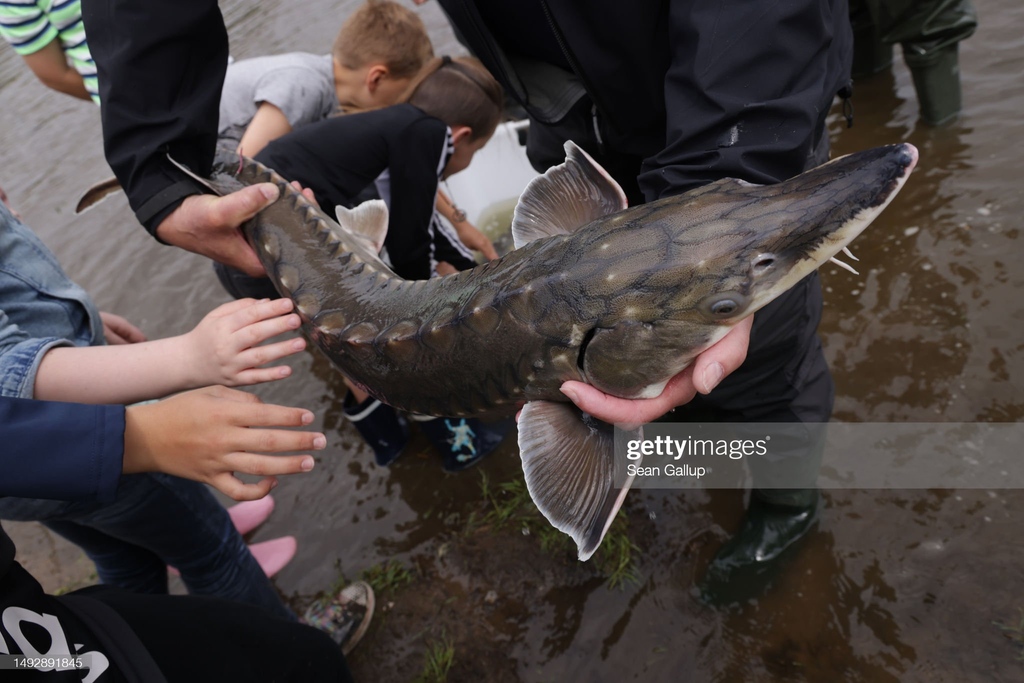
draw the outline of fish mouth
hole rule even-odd
[[[918,151],[913,145],[904,143],[877,148],[840,157],[794,178],[800,182],[766,186],[763,201],[786,203],[784,211],[788,219],[766,231],[748,251],[752,301],[747,314],[761,308],[825,263],[831,261],[855,273],[853,267],[835,257],[841,253],[856,260],[847,247],[883,211],[902,188],[918,160]]]

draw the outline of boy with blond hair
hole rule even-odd
[[[220,144],[234,146],[248,156],[254,156],[270,141],[302,125],[322,120],[338,110],[347,112],[378,108],[395,103],[425,63],[433,56],[433,49],[421,19],[415,12],[389,0],[368,0],[346,19],[335,41],[330,55],[291,53],[242,60],[229,65],[221,97],[218,135]]]

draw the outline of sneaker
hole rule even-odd
[[[306,624],[325,632],[339,645],[343,654],[347,656],[366,632],[374,611],[374,592],[368,583],[360,581],[348,585],[329,601],[320,600],[307,610],[302,621]]]
[[[443,457],[442,467],[445,472],[454,473],[470,468],[498,448],[512,423],[510,419],[488,424],[474,418],[437,418],[419,422],[420,428]]]
[[[351,421],[367,443],[374,451],[376,463],[380,466],[388,466],[398,458],[409,439],[408,425],[405,419],[392,408],[373,397],[369,397],[361,403],[357,404],[351,392],[344,398],[344,414]]]

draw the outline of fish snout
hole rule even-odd
[[[900,145],[901,149],[901,154],[899,161],[903,166],[905,176],[909,174],[916,166],[919,159],[919,154],[917,149],[914,145],[907,143],[903,143]]]

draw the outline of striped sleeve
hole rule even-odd
[[[12,46],[19,55],[28,55],[37,52],[58,37],[58,30],[50,21],[48,15],[38,3],[33,0],[1,0],[0,5],[0,33]]]

